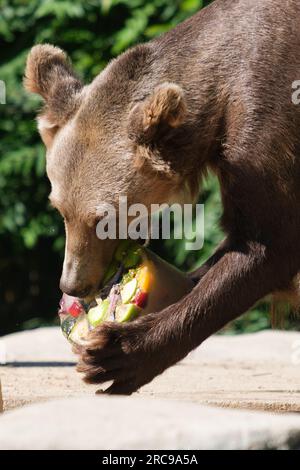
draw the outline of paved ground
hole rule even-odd
[[[210,339],[180,363],[146,386],[139,392],[139,396],[174,399],[225,407],[280,411],[300,411],[300,334],[288,332],[264,332],[255,334],[232,337],[216,336]],[[4,409],[10,409],[29,403],[56,398],[87,396],[93,396],[98,387],[85,385],[74,370],[74,358],[67,343],[56,328],[47,328],[8,336],[2,340],[2,362],[8,362],[0,368],[3,393]]]
[[[74,369],[74,358],[67,343],[57,328],[45,328],[38,330],[11,335],[0,339],[0,374],[2,385],[4,412],[0,418],[0,448],[39,448],[43,449],[84,448],[110,449],[149,448],[223,448],[243,449],[262,448],[300,448],[300,337],[300,333],[284,332],[268,332],[232,337],[216,336],[211,338],[180,363],[163,374],[131,397],[111,398],[94,395],[98,387],[85,385]],[[249,411],[223,410],[219,407],[244,409]],[[260,413],[254,410],[269,411],[273,413]],[[100,421],[102,432],[97,433]]]

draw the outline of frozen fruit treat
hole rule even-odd
[[[130,240],[123,240],[119,245],[114,254],[113,259],[103,279],[103,286],[96,298],[91,302],[87,303],[83,300],[64,294],[61,300],[59,314],[63,333],[71,342],[79,344],[84,341],[89,331],[106,321],[126,322],[148,313],[158,311],[180,299],[192,289],[193,283],[187,276],[167,263],[147,249]]]

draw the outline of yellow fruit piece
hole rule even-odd
[[[151,285],[153,281],[153,276],[150,270],[149,266],[145,265],[140,268],[138,275],[138,285],[142,292],[149,292]]]

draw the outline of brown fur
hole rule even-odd
[[[47,146],[47,170],[52,186],[52,200],[65,218],[67,235],[66,254],[61,285],[63,290],[78,296],[96,291],[114,247],[112,243],[104,243],[95,238],[95,224],[101,212],[100,202],[116,203],[117,195],[128,194],[129,203],[140,202],[146,204],[193,199],[203,174],[210,169],[219,177],[224,211],[221,222],[228,237],[216,252],[193,276],[197,283],[193,291],[177,304],[128,324],[106,324],[91,333],[87,347],[78,349],[81,358],[78,369],[85,374],[85,381],[98,383],[115,380],[108,393],[131,393],[180,359],[228,322],[240,315],[266,294],[289,291],[300,268],[300,107],[291,104],[292,82],[300,78],[300,6],[298,0],[217,0],[209,6],[162,37],[130,50],[111,63],[90,85],[84,86],[76,78],[62,52],[47,46],[36,46],[29,56],[26,71],[28,89],[41,93],[47,103],[39,124]]]
[[[40,94],[47,102],[46,111],[47,119],[50,127],[54,127],[65,124],[68,119],[76,110],[76,95],[78,91],[82,89],[82,85],[78,78],[76,78],[67,55],[60,49],[51,45],[38,45],[32,48],[27,60],[24,82],[25,87],[29,92]]]
[[[175,84],[164,83],[164,84],[156,88],[151,96],[144,102],[136,105],[132,111],[129,120],[129,127],[128,129],[130,137],[134,140],[141,143],[149,142],[155,138],[155,134],[159,131],[159,127],[164,123],[168,126],[175,128],[180,126],[183,123],[186,112],[183,90]]]

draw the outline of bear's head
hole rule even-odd
[[[187,114],[184,92],[180,86],[163,80],[156,68],[149,46],[139,46],[129,51],[110,63],[89,85],[84,86],[72,69],[69,59],[61,49],[50,45],[36,45],[28,56],[24,81],[26,89],[41,96],[45,104],[37,119],[39,132],[46,147],[47,172],[52,188],[50,196],[51,203],[58,209],[65,221],[66,235],[65,257],[60,287],[64,292],[81,297],[93,294],[98,288],[116,245],[116,240],[100,240],[96,234],[96,225],[104,215],[108,204],[118,208],[119,196],[127,196],[128,204],[141,203],[150,209],[150,204],[158,204],[181,200],[189,194],[186,183],[186,167],[182,153],[188,147]]]

